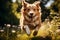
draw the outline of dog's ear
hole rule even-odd
[[[28,3],[24,1],[22,1],[22,6],[25,7],[26,7]]]
[[[40,3],[40,1],[37,1],[33,3],[38,7],[39,7]]]

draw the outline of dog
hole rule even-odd
[[[38,1],[37,1],[32,4],[26,3],[28,2],[23,1],[22,4],[21,13],[20,22],[21,30],[27,31],[25,32],[30,35],[32,30],[34,30],[33,34],[34,36],[37,35],[38,31],[41,26],[41,7],[39,6],[40,2]]]

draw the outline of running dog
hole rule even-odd
[[[38,31],[41,26],[41,7],[39,6],[40,2],[38,1],[37,1],[32,4],[26,3],[28,2],[23,1],[22,5],[21,12],[20,22],[21,30],[26,29],[24,31],[28,33],[26,34],[30,34],[32,29],[33,30],[34,30],[33,34],[34,36],[37,35]]]

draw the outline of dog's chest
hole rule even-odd
[[[29,16],[24,16],[24,25],[28,25],[31,29],[31,27],[37,27],[35,26],[39,25],[40,20],[39,22],[39,16],[36,16],[32,18],[27,17]]]

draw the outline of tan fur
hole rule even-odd
[[[26,3],[28,2],[23,2],[22,8],[21,11],[20,24],[22,30],[24,26],[24,25],[28,25],[29,29],[32,30],[37,30],[38,31],[41,26],[41,7],[39,6],[39,2],[35,2],[32,4]],[[33,16],[29,15],[32,13],[33,13]]]

